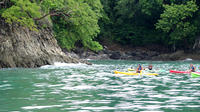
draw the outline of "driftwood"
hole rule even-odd
[[[193,46],[193,49],[200,49],[200,35],[198,38],[197,37]]]
[[[0,5],[5,3],[5,0],[2,0],[0,3]]]

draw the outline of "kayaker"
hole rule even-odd
[[[195,72],[196,69],[194,65],[192,64],[190,64],[190,72]]]
[[[149,70],[152,70],[153,68],[154,67],[150,64],[148,67]]]
[[[140,73],[141,71],[142,69],[143,71],[143,68],[139,63],[138,66],[136,70],[136,73]]]

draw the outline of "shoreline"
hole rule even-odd
[[[74,51],[68,52],[64,51],[66,55],[77,58],[83,60],[127,60],[144,61],[185,61],[192,61],[199,60],[200,62],[200,53],[187,53],[182,50],[171,53],[161,53],[154,51],[140,51],[142,52],[134,51],[128,51],[130,52],[124,51],[125,52],[119,51],[104,50],[99,52],[87,51],[78,51],[80,52]]]

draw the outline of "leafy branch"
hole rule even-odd
[[[61,16],[65,18],[68,17],[70,17],[70,13],[73,12],[71,10],[67,12],[66,12],[62,10],[53,10],[55,11],[50,11],[50,12],[46,14],[41,17],[37,18],[35,18],[33,19],[37,21],[42,19],[48,16]]]

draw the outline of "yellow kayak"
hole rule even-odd
[[[138,73],[128,72],[124,72],[114,71],[115,74],[119,74],[130,75],[159,75],[156,73]]]
[[[135,69],[129,68],[128,67],[128,71],[135,71]]]

